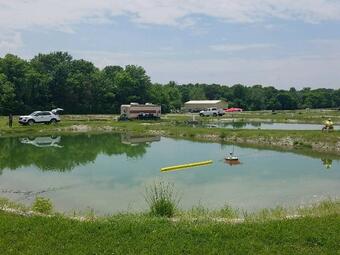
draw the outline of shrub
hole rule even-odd
[[[174,186],[175,185],[161,181],[160,182],[156,182],[151,186],[146,188],[145,199],[148,204],[150,208],[150,214],[155,216],[168,217],[172,217],[176,211],[179,200],[174,190]]]
[[[189,135],[192,139],[193,138],[197,135],[194,133],[189,133]]]
[[[220,133],[220,138],[223,139],[226,137],[226,134],[223,132]]]
[[[32,207],[33,211],[45,214],[48,214],[52,212],[53,206],[51,200],[47,198],[41,197],[36,197],[35,201],[34,202]]]

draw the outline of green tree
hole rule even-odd
[[[15,88],[13,84],[9,81],[7,79],[4,74],[0,74],[0,113],[2,114],[6,114],[13,113],[15,105]]]
[[[29,65],[27,61],[23,60],[16,56],[11,54],[7,54],[4,58],[0,59],[0,73],[6,76],[7,80],[14,86],[15,92],[15,99],[12,103],[13,110],[20,113],[31,109],[30,108],[31,98],[29,97],[30,93],[30,88],[27,84],[27,72],[29,68]]]

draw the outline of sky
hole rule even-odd
[[[340,0],[150,0],[0,0],[0,57],[12,53],[29,60],[39,53],[47,53],[55,51],[67,51],[75,58],[89,60],[100,68],[110,65],[124,65],[133,64],[143,66],[153,82],[165,83],[172,81],[179,83],[216,83],[228,85],[241,83],[247,85],[261,84],[281,88],[298,88],[309,87],[340,88]]]

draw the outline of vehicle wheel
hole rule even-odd
[[[34,120],[28,120],[27,124],[30,126],[32,126],[34,124]]]
[[[202,117],[205,115],[201,113],[199,115]]]
[[[218,115],[215,113],[212,115],[215,117]]]
[[[50,122],[50,124],[54,124],[53,125],[57,123],[56,119],[52,119]]]

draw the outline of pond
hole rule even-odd
[[[216,128],[239,129],[253,129],[274,130],[321,130],[323,126],[322,124],[312,124],[290,123],[281,123],[259,122],[224,122],[220,121],[222,122],[215,122],[199,125],[197,126],[201,126],[213,128],[216,127]],[[340,130],[340,126],[336,125],[334,127],[335,130]]]
[[[67,136],[4,138],[0,138],[0,197],[5,197],[29,205],[37,195],[50,198],[58,211],[71,213],[93,210],[98,214],[146,210],[147,206],[144,199],[145,187],[156,181],[163,180],[174,184],[181,199],[180,208],[187,209],[200,204],[212,209],[228,204],[234,207],[251,211],[266,207],[299,205],[312,203],[329,197],[334,198],[340,196],[340,161],[325,157],[321,159],[292,153],[248,148],[234,147],[235,154],[239,155],[241,164],[229,165],[223,160],[224,156],[232,150],[234,146],[215,143],[205,143],[159,137],[144,137],[125,134],[111,134],[91,135],[84,134]],[[173,165],[193,162],[213,159],[213,164],[171,172],[160,172],[160,168]]]

